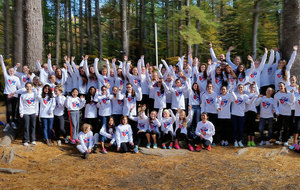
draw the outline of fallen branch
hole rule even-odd
[[[25,173],[28,171],[19,169],[5,168],[0,168],[0,172],[5,173],[11,174],[20,173]]]

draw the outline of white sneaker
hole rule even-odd
[[[268,146],[272,144],[268,141],[267,140],[265,144]]]
[[[30,145],[26,142],[22,144],[25,146],[26,146]]]
[[[264,145],[264,141],[262,140],[259,144],[259,146],[263,146]]]
[[[32,141],[31,143],[32,145],[36,145],[36,141]]]
[[[284,142],[283,145],[284,146],[288,146],[288,142]]]
[[[238,143],[239,147],[244,147],[243,143],[241,142],[243,141],[239,141]]]
[[[224,146],[229,146],[229,145],[228,141],[224,141]]]
[[[276,141],[275,144],[280,145],[280,141]]]
[[[238,142],[236,140],[234,143],[234,147],[239,147]]]
[[[57,143],[58,146],[61,146],[61,140],[58,140]]]

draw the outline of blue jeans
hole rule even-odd
[[[105,125],[105,127],[108,121],[110,116],[99,116],[100,122],[100,130],[104,124]]]
[[[245,116],[240,116],[232,115],[232,120],[233,130],[234,136],[234,140],[241,141],[243,136],[244,126]]]
[[[189,129],[190,133],[194,133],[195,130],[198,122],[200,121],[201,114],[201,110],[200,105],[192,105],[192,111],[191,109],[192,115],[192,120],[191,120]]]
[[[261,140],[264,140],[269,141],[272,135],[273,123],[273,119],[275,118],[260,118],[259,127],[260,134],[261,136]],[[264,130],[266,121],[268,121],[268,136],[266,139],[264,135]]]
[[[46,139],[50,139],[52,135],[52,130],[54,118],[41,118],[41,120],[43,127],[44,138]]]

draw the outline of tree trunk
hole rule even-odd
[[[190,24],[190,15],[189,11],[186,12],[187,16],[186,25],[189,26]],[[192,51],[192,47],[191,44],[187,44],[187,51],[188,49],[187,56],[188,54],[188,53]],[[186,6],[189,7],[190,5],[190,0],[186,0]]]
[[[152,36],[151,34],[152,38],[150,42],[152,44],[153,44],[152,48],[153,46],[152,56],[153,54],[154,56],[151,57],[151,59],[154,63],[155,57],[154,59],[155,55],[155,48],[154,49],[155,40],[155,33],[154,29],[155,19],[155,0],[151,0],[151,16],[152,14],[151,21],[151,28],[150,26],[152,34]]]
[[[24,1],[24,34],[24,57],[25,65],[29,65],[30,68],[32,72],[36,72],[36,60],[38,59],[42,59],[43,47],[43,28],[42,9],[42,5],[41,0],[31,0],[29,1]]]
[[[24,40],[23,33],[24,33],[23,22],[23,0],[17,0],[19,1],[14,1],[14,23],[13,42],[13,64],[19,63],[23,64],[23,49],[24,43],[23,45]]]
[[[173,55],[171,56],[175,57],[176,55],[176,49],[175,34],[175,22],[173,18],[172,21],[172,43],[173,49],[172,47],[173,51]],[[172,3],[172,17],[174,17],[175,13],[175,7],[176,9],[175,2],[177,1],[173,0]]]
[[[88,18],[87,18],[89,22],[88,21],[89,33],[88,39],[89,43],[88,51],[89,49],[89,54],[92,54],[93,46],[93,38],[94,40],[93,33],[93,27],[92,12],[91,0],[87,0],[88,4]]]
[[[95,0],[95,12],[97,17],[97,21],[98,37],[98,52],[99,58],[101,61],[102,57],[102,38],[101,34],[102,36],[101,31],[101,17],[99,5],[99,0]]]
[[[65,3],[64,10],[64,14],[65,30],[65,49],[66,47],[65,52],[65,56],[66,54],[69,58],[70,56],[70,41],[68,27],[68,8],[69,0],[66,0]]]
[[[82,12],[83,6],[83,0],[80,0],[79,7],[79,31],[80,35],[79,33],[80,37],[80,57],[83,56],[84,52],[83,51],[83,10]]]
[[[57,0],[56,3],[56,62],[57,66],[59,64],[60,56],[60,0]]]
[[[283,58],[287,60],[289,59],[293,50],[293,45],[298,45],[297,57],[295,61],[291,70],[292,74],[299,76],[300,72],[300,49],[299,51],[300,43],[300,35],[299,37],[300,31],[300,0],[284,0],[283,3],[282,19],[283,23],[283,28],[282,32],[283,40],[282,48]]]
[[[181,56],[182,54],[183,39],[181,35],[180,34],[181,29],[182,25],[182,20],[179,20],[179,21],[178,25],[179,23],[178,29],[179,27],[178,32],[178,36],[179,40],[178,47],[178,56]],[[182,6],[182,0],[179,0],[179,8],[177,9],[181,10]]]
[[[169,37],[170,39],[169,32],[169,0],[165,0],[166,10],[166,45],[167,53],[167,57],[171,57],[170,52],[170,46],[169,39],[170,41]]]
[[[66,0],[70,2],[68,4],[68,8],[69,24],[69,36],[70,40],[69,44],[70,48],[70,56],[73,56],[74,55],[73,46],[73,39],[72,24],[72,17],[71,4],[71,0]]]
[[[195,44],[194,49],[194,56],[197,57],[198,56],[199,46],[198,44]],[[200,22],[198,19],[196,22],[196,26],[197,32],[200,32]],[[201,7],[201,0],[197,0],[197,5],[200,9]]]
[[[74,1],[73,11],[74,19],[74,32],[75,30],[74,35],[74,41],[75,51],[75,55],[78,55],[79,54],[78,49],[77,33],[77,20],[78,16],[76,14],[76,1]]]
[[[257,50],[257,39],[258,25],[259,15],[259,11],[260,7],[259,9],[260,0],[257,0],[254,5],[253,19],[252,34],[252,45],[253,59],[256,59],[257,53],[256,48]]]
[[[5,6],[4,9],[4,21],[5,19],[4,28],[4,37],[5,51],[4,49],[5,53],[5,57],[3,58],[8,59],[10,56],[10,12],[9,8],[10,10],[9,0],[5,0],[4,5]]]
[[[128,58],[130,54],[130,1],[127,1],[127,31],[128,45],[128,56],[127,54]]]
[[[122,46],[122,53],[127,56],[129,55],[129,44],[128,40],[127,23],[127,0],[120,0],[120,12],[121,30]]]
[[[143,55],[144,53],[144,37],[145,39],[144,32],[144,14],[145,4],[144,0],[140,0],[140,8],[139,23],[140,28],[139,39],[140,40],[139,43],[139,55]]]

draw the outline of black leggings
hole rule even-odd
[[[254,134],[256,127],[255,118],[256,120],[257,113],[256,113],[252,111],[247,111],[245,114],[245,128],[247,132],[248,135],[250,136],[254,136]]]
[[[179,142],[179,140],[184,140],[186,143],[191,144],[192,143],[191,139],[188,138],[187,134],[181,133],[181,129],[179,129],[181,128],[177,129],[176,134],[176,138]]]
[[[65,138],[66,138],[65,122],[63,114],[62,116],[54,116],[54,126],[55,136],[57,140],[59,140],[61,135]]]
[[[169,142],[173,142],[174,140],[173,133],[170,131],[169,130],[167,134],[166,135],[163,131],[162,136],[162,143],[165,144]]]
[[[220,130],[220,135],[221,133],[220,138],[222,140],[226,140],[228,141],[232,136],[232,130],[231,123],[231,119],[218,119],[218,125],[217,125]],[[217,131],[216,132],[217,134]]]
[[[289,137],[289,128],[291,116],[280,115],[278,118],[277,127],[278,127],[277,130],[278,131],[277,135],[276,140],[279,140],[280,134],[281,129],[283,128],[282,138],[282,142],[287,142]]]
[[[16,106],[18,101],[16,100],[19,100],[15,97],[8,98],[8,95],[7,94],[3,95],[5,96],[6,108],[6,119],[7,123],[9,123],[13,121],[15,119],[16,115]]]
[[[195,141],[197,145],[198,144],[203,144],[203,145],[206,149],[211,143],[209,140],[202,138],[199,136],[198,136]]]
[[[122,144],[121,142],[120,149],[120,153],[124,153],[129,152],[129,150],[134,148],[134,145],[131,145],[128,141],[127,143],[123,142]]]
[[[141,141],[142,141],[142,138],[143,140],[146,136],[146,132],[140,132],[136,134],[136,140],[137,138],[135,145],[139,146]]]

